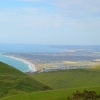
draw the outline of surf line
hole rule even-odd
[[[36,72],[37,70],[35,66],[35,64],[34,64],[29,61],[25,59],[13,56],[5,55],[1,55],[4,56],[17,60],[21,61],[26,64],[27,64],[29,68],[31,71],[29,72]]]

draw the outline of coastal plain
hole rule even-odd
[[[10,56],[22,59],[28,62],[29,62],[34,65],[34,66],[33,70],[34,68],[36,69],[35,72],[46,72],[60,70],[74,69],[85,68],[89,68],[96,65],[100,64],[100,53],[95,51],[96,50],[83,50],[85,49],[79,50],[79,49],[77,50],[70,50],[62,52],[44,53],[5,53],[2,55]]]

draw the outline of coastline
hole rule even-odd
[[[29,68],[31,71],[29,72],[36,72],[37,70],[35,66],[35,64],[34,64],[28,60],[21,58],[9,55],[2,55],[13,59],[15,59],[21,61],[26,64],[27,64]],[[27,73],[27,72],[26,71],[26,73]]]

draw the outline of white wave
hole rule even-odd
[[[36,72],[37,71],[34,64],[24,59],[12,56],[4,55],[2,55],[16,60],[17,60],[21,61],[26,64],[27,64],[29,68],[32,72]]]

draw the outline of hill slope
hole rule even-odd
[[[99,87],[100,85],[100,71],[94,70],[77,69],[76,69],[71,70],[59,71],[55,72],[41,73],[33,75],[30,75],[37,80],[38,80],[43,83],[46,84],[55,89],[60,89],[69,88],[73,88],[88,87],[95,87],[93,86]]]
[[[8,94],[12,92],[11,91],[18,91],[19,93],[21,92],[24,94],[21,94],[14,96],[9,95],[8,97],[5,97],[0,100],[66,100],[69,96],[71,97],[73,93],[74,92],[78,90],[79,91],[89,90],[93,90],[100,94],[100,71],[96,70],[92,70],[78,69],[69,70],[61,71],[51,72],[45,73],[41,73],[30,75],[30,77],[16,69],[3,63],[0,63],[0,96],[3,92],[5,94],[8,90]],[[48,85],[53,88],[58,90],[39,92],[39,91],[41,90],[50,89],[52,89],[48,87]],[[47,84],[47,86],[43,85],[42,83]],[[33,92],[34,93],[29,93],[29,92]],[[38,92],[34,92],[37,91],[38,91]],[[41,83],[39,83],[40,81]],[[37,80],[39,81],[36,81]]]
[[[83,92],[85,90],[92,91],[90,90],[95,91],[99,94],[100,94],[100,87],[96,87],[94,88],[83,88],[71,89],[67,89],[57,90],[42,92],[37,92],[29,94],[24,94],[8,97],[0,99],[3,100],[67,100],[67,98],[72,96],[73,92],[76,92],[77,90],[81,92]]]
[[[43,84],[30,77],[22,72],[8,65],[1,62],[0,63],[0,96],[2,96],[6,94],[9,94],[9,90],[11,92],[12,90],[12,94],[16,94],[15,90],[16,91],[18,91],[18,93],[23,92],[28,92],[39,91],[52,89],[50,87]]]

